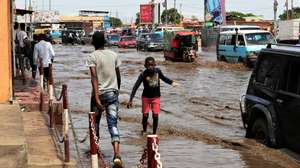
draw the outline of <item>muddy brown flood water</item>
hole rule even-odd
[[[203,57],[199,58],[195,64],[165,62],[161,52],[148,53],[144,52],[137,52],[132,49],[128,50],[113,48],[119,55],[122,61],[121,71],[122,77],[122,82],[119,100],[121,104],[120,113],[121,119],[119,123],[121,134],[121,154],[126,168],[136,167],[145,147],[145,137],[140,135],[141,127],[141,100],[142,86],[140,87],[134,100],[135,105],[134,109],[126,109],[125,106],[132,88],[139,74],[143,69],[143,61],[148,56],[152,56],[158,61],[158,66],[166,76],[177,81],[181,85],[175,88],[163,83],[161,87],[161,113],[159,121],[159,129],[160,143],[159,148],[163,167],[170,168],[204,168],[208,167],[229,168],[251,167],[256,168],[299,167],[298,163],[280,150],[269,149],[253,141],[244,139],[245,132],[242,126],[238,102],[241,95],[245,92],[251,71],[237,64],[216,63],[212,53],[208,54],[202,53]],[[85,64],[86,56],[94,49],[90,46],[67,46],[55,45],[56,55],[54,69],[56,84],[67,83],[69,92],[73,123],[75,127],[75,131],[79,139],[85,137],[88,126],[89,98],[90,100],[91,87],[88,69]],[[105,116],[101,121],[101,149],[107,164],[111,162],[113,155],[109,134],[106,125]],[[82,159],[78,158],[74,145],[72,151],[73,159],[77,161],[79,166],[90,167],[88,154],[89,146],[89,141],[78,143]],[[147,131],[151,133],[151,127]],[[152,121],[150,116],[150,125]]]

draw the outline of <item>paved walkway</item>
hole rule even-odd
[[[63,162],[63,158],[52,138],[44,112],[39,112],[39,90],[37,85],[31,82],[27,82],[24,86],[20,80],[15,80],[14,87],[16,101],[13,105],[9,104],[0,104],[0,168],[2,164],[7,168],[23,167],[36,168],[46,168],[75,167],[73,162],[67,165]],[[44,111],[46,111],[45,107]]]

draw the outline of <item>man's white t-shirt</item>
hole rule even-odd
[[[51,59],[54,59],[55,54],[51,43],[47,42],[43,40],[41,40],[41,41],[36,44],[35,43],[34,50],[33,54],[34,64],[40,66],[39,61],[40,57],[42,59],[43,65],[44,68],[49,66],[50,62],[51,64]]]
[[[17,38],[19,43],[19,47],[23,48],[24,46],[25,48],[24,40],[27,36],[27,33],[24,31],[19,31],[17,35]]]
[[[87,65],[90,67],[96,67],[98,83],[100,94],[102,94],[110,90],[118,90],[118,85],[116,73],[115,69],[119,67],[121,64],[121,62],[118,55],[114,52],[109,50],[96,50],[88,56],[87,61]]]

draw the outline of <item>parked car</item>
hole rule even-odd
[[[163,44],[163,38],[161,34],[155,33],[151,33],[146,41],[145,46],[145,50],[148,51],[162,51],[164,47]]]
[[[136,46],[136,40],[135,36],[122,36],[120,39],[119,44],[118,42],[118,47],[121,48],[135,48]]]
[[[67,30],[63,30],[61,33],[62,42],[63,44],[67,44],[71,43],[72,45],[77,44],[84,44],[84,41],[82,39],[84,32],[83,30],[69,29]]]
[[[242,120],[246,131],[246,138],[253,138],[262,143],[268,146],[275,147],[287,147],[297,152],[300,152],[300,130],[299,132],[300,124],[300,48],[296,47],[280,46],[272,46],[271,48],[263,49],[258,58],[256,66],[253,71],[250,79],[247,91],[245,96],[242,96],[240,104]]]
[[[110,46],[118,46],[119,40],[120,42],[120,36],[121,38],[120,34],[108,34],[106,38],[107,38],[107,45]]]
[[[146,42],[148,38],[149,40],[149,34],[151,33],[141,33],[138,37],[136,41],[137,45],[136,46],[137,50],[141,50],[145,48]]]
[[[217,45],[217,60],[220,61],[224,61],[234,63],[241,62],[245,64],[247,66],[252,68],[255,63],[259,52],[269,44],[275,44],[277,43],[275,39],[271,33],[267,31],[259,30],[238,30],[238,29],[235,31],[229,31],[221,32],[219,35]]]

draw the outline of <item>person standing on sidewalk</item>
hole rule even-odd
[[[20,54],[24,54],[25,43],[24,42],[25,39],[28,38],[27,34],[25,30],[25,23],[21,23],[20,25],[20,29],[22,29],[17,33],[16,37],[17,35],[16,39],[17,37],[18,44],[20,48]]]
[[[38,42],[38,37],[35,33],[33,36],[33,40],[32,41],[28,40],[25,43],[25,57],[28,57],[30,61],[30,64],[32,72],[32,78],[34,82],[36,77],[37,66],[35,65],[33,55],[35,43],[36,45]]]
[[[55,54],[51,43],[45,41],[46,36],[44,35],[46,34],[40,34],[38,37],[39,41],[34,47],[33,56],[34,64],[38,66],[39,67],[41,62],[39,61],[42,60],[44,74],[45,84],[48,80],[49,74],[49,64],[53,63],[54,58]]]
[[[111,142],[113,147],[114,153],[113,163],[116,166],[122,167],[122,163],[120,155],[120,137],[119,130],[117,125],[118,117],[119,101],[118,99],[121,82],[120,70],[119,69],[121,62],[117,54],[109,50],[105,50],[104,47],[106,41],[105,40],[104,32],[95,32],[92,38],[92,43],[96,50],[88,56],[87,60],[87,64],[90,69],[92,88],[93,88],[90,107],[92,112],[96,112],[96,134],[99,139],[99,127],[100,123],[101,115],[104,110],[106,111],[106,115],[108,128],[111,136]]]
[[[143,116],[142,121],[143,129],[142,134],[145,134],[147,131],[147,126],[150,109],[154,113],[152,114],[153,122],[153,134],[156,134],[158,123],[158,118],[160,111],[160,95],[161,97],[160,88],[160,79],[161,79],[166,83],[171,85],[174,87],[179,85],[174,81],[170,79],[163,75],[162,71],[158,68],[156,68],[155,58],[151,57],[147,57],[145,60],[145,64],[144,65],[146,69],[140,74],[132,90],[127,108],[129,108],[133,106],[132,102],[137,90],[141,84],[142,82],[144,86],[144,87],[142,95],[142,110]]]

